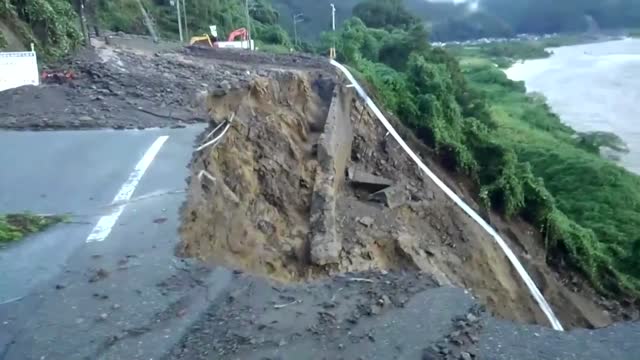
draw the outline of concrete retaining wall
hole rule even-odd
[[[336,234],[336,215],[335,204],[337,192],[344,183],[346,167],[350,157],[353,137],[353,129],[350,117],[354,94],[351,89],[338,85],[334,89],[333,96],[323,133],[319,140],[317,157],[320,164],[317,170],[311,206],[311,214],[310,219],[312,236],[310,245],[311,257],[312,262],[319,265],[333,264],[338,262],[342,245]]]

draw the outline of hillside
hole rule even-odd
[[[544,101],[526,96],[523,84],[509,81],[502,72],[486,60],[464,59],[462,63],[445,50],[431,47],[425,40],[425,30],[420,23],[410,18],[403,24],[385,25],[385,29],[368,27],[366,23],[374,23],[378,20],[353,18],[344,23],[337,35],[339,60],[350,65],[377,90],[379,100],[437,154],[437,158],[445,167],[462,175],[475,185],[475,195],[486,208],[497,210],[509,218],[525,219],[542,233],[547,260],[563,269],[578,270],[599,290],[607,294],[618,293],[635,298],[640,292],[640,278],[637,272],[637,254],[640,244],[636,236],[639,225],[640,211],[637,198],[627,196],[640,192],[640,178],[599,156],[599,134],[579,134],[563,125]],[[401,17],[385,14],[385,18],[394,21]]]
[[[186,2],[186,11],[187,25],[183,25],[187,38],[191,36],[209,32],[209,25],[217,25],[221,34],[228,34],[235,29],[247,26],[244,2],[235,0],[218,0],[212,1],[194,0]],[[147,33],[141,13],[135,0],[98,0],[96,12],[97,22],[101,28],[128,33],[141,34]],[[250,11],[252,22],[252,34],[254,39],[263,43],[290,46],[291,42],[287,33],[279,24],[280,16],[272,7],[268,0],[256,0],[251,2]],[[175,6],[171,5],[170,0],[156,0],[152,1],[145,1],[145,6],[149,12],[161,37],[165,40],[174,40],[178,38],[178,25]],[[128,11],[117,11],[124,8]]]
[[[46,58],[55,58],[68,53],[80,44],[81,37],[78,27],[78,18],[70,3],[65,0],[25,1],[9,0],[0,3],[0,50],[19,50],[26,49],[31,42]]]
[[[590,30],[636,27],[640,24],[640,0],[615,0],[611,1],[587,0],[571,0],[560,2],[549,0],[540,1],[526,0],[519,1],[503,0],[481,0],[476,3],[457,3],[442,1],[410,0],[395,0],[394,3],[403,3],[412,15],[424,22],[430,30],[430,40],[437,41],[464,40],[485,37],[507,37],[522,33],[535,33],[542,34],[566,32],[582,32]],[[305,13],[305,21],[298,26],[301,35],[308,40],[316,40],[321,32],[329,29],[331,19],[330,3],[335,1],[337,10],[337,20],[340,24],[351,15],[353,8],[363,0],[334,1],[330,0],[309,1],[303,0],[273,0],[274,7],[281,13],[281,21],[287,29],[292,29],[292,14]]]

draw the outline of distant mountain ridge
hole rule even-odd
[[[465,40],[487,37],[507,37],[522,33],[541,34],[565,32],[583,32],[592,30],[597,27],[604,29],[621,28],[640,28],[640,0],[518,0],[480,0],[476,8],[466,3],[457,3],[444,1],[404,0],[406,7],[415,16],[423,20],[431,29],[431,40],[436,41]],[[305,21],[298,24],[298,32],[303,39],[312,41],[318,39],[321,32],[329,30],[331,22],[331,2],[336,5],[336,19],[339,24],[351,16],[353,7],[364,0],[270,0],[280,14],[280,20],[284,27],[291,31],[293,15],[303,13]],[[393,0],[368,0],[372,1],[395,1]]]

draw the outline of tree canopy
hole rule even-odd
[[[411,22],[412,18],[424,23],[430,31],[432,41],[446,41],[475,39],[483,37],[507,37],[522,33],[539,33],[582,32],[594,26],[604,29],[610,29],[640,26],[640,0],[480,0],[477,9],[464,2],[416,0],[314,0],[272,0],[275,8],[283,14],[281,20],[285,27],[291,28],[291,18],[294,14],[303,13],[307,15],[304,23],[299,26],[301,35],[308,40],[316,39],[319,33],[329,29],[331,18],[330,3],[335,3],[338,25],[353,15],[361,18],[368,27],[381,28],[388,26],[399,27]]]
[[[356,5],[353,9],[353,15],[361,19],[368,27],[377,28],[384,28],[388,27],[401,28],[405,28],[410,26],[419,22],[419,19],[410,14],[403,5],[403,0],[367,0]]]
[[[564,124],[551,110],[542,96],[527,94],[523,83],[511,81],[491,60],[524,57],[539,57],[548,55],[543,45],[511,44],[491,44],[486,47],[475,47],[472,52],[456,52],[457,59],[446,49],[430,46],[426,40],[426,30],[423,24],[406,18],[395,0],[368,0],[367,5],[357,10],[364,18],[349,18],[336,33],[325,33],[322,40],[336,43],[339,61],[348,64],[373,87],[378,101],[409,128],[427,145],[433,149],[440,163],[450,170],[467,175],[476,185],[478,199],[484,206],[501,212],[507,217],[520,216],[541,231],[550,260],[560,259],[583,272],[596,288],[605,292],[619,292],[640,295],[640,236],[640,178],[598,155],[601,147],[625,150],[618,137],[604,133],[579,133]],[[390,13],[382,14],[377,10],[384,3]]]

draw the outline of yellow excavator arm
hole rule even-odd
[[[208,45],[212,48],[214,46],[210,35],[206,34],[201,35],[203,36],[195,36],[190,39],[190,45]]]

